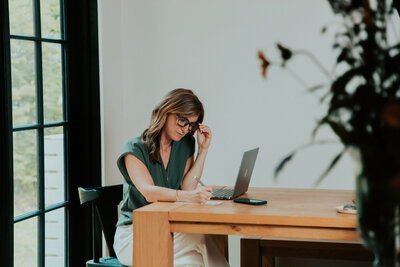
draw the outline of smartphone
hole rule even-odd
[[[242,198],[238,199],[234,199],[234,202],[239,203],[247,204],[252,205],[260,205],[267,204],[267,201],[265,200],[252,199],[246,198]]]

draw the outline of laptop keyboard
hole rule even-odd
[[[212,198],[217,199],[228,199],[232,197],[235,190],[227,188],[223,188],[221,189],[215,189],[212,194]]]

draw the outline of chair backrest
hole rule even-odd
[[[81,204],[91,202],[92,204],[93,227],[96,228],[97,222],[94,221],[97,220],[100,225],[104,235],[109,252],[111,257],[116,257],[115,252],[113,248],[114,239],[114,235],[116,230],[116,225],[118,218],[118,212],[117,205],[121,202],[123,195],[123,188],[122,184],[109,186],[88,188],[78,188],[79,196]],[[100,244],[94,244],[97,243],[98,237],[93,236],[93,245],[95,249]],[[96,259],[96,251],[94,256]]]

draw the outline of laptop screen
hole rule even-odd
[[[244,153],[235,185],[234,189],[233,198],[234,198],[244,193],[248,190],[248,185],[249,187],[250,180],[255,164],[259,149],[260,148],[256,148],[245,152]]]

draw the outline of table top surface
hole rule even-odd
[[[321,227],[348,228],[357,228],[356,215],[337,213],[336,207],[351,203],[355,196],[355,192],[351,190],[300,189],[278,188],[249,188],[248,192],[238,198],[250,198],[266,200],[269,202],[265,205],[257,206],[235,203],[231,200],[224,200],[222,204],[216,205],[204,205],[182,204],[160,202],[149,205],[140,209],[143,211],[150,210],[154,211],[159,210],[169,211],[169,222],[195,222],[218,223],[228,223],[262,225],[277,225],[298,226]]]

